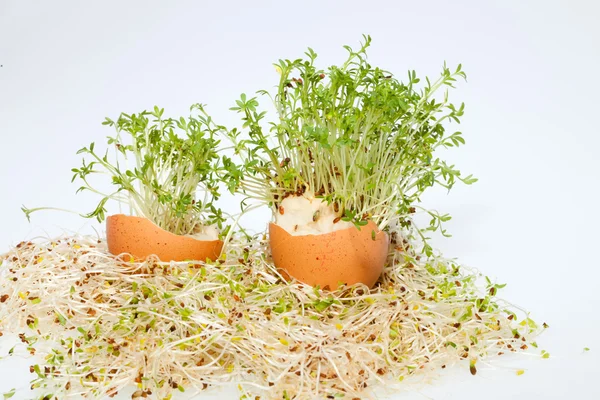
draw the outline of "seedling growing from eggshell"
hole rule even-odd
[[[328,274],[340,278],[345,267],[340,262],[343,253],[355,258],[366,252],[365,262],[352,275],[341,280],[343,284],[364,283],[371,287],[375,282],[371,277],[374,269],[378,277],[384,263],[375,254],[387,251],[388,231],[411,225],[415,207],[431,215],[429,230],[439,230],[446,235],[443,225],[450,217],[419,207],[422,193],[428,188],[438,184],[450,190],[458,180],[470,185],[477,180],[471,176],[463,177],[457,169],[435,156],[436,149],[460,146],[464,141],[461,132],[447,132],[450,122],[459,123],[465,105],[456,106],[448,101],[448,91],[458,80],[467,78],[460,65],[452,71],[445,64],[439,78],[422,83],[414,71],[409,71],[406,81],[399,81],[392,73],[367,63],[367,51],[372,39],[366,35],[359,51],[345,46],[349,54],[344,63],[323,70],[316,66],[317,54],[309,47],[305,59],[281,60],[274,65],[280,77],[275,92],[262,90],[257,93],[272,100],[277,116],[266,124],[267,111],[260,110],[258,98],[242,95],[232,109],[242,116],[243,128],[229,130],[228,135],[242,164],[240,169],[229,159],[224,163],[229,172],[226,179],[235,180],[235,190],[270,205],[274,211],[274,221],[270,228],[273,257],[277,266],[311,285],[331,286],[333,278],[322,278]],[[294,249],[307,235],[321,235],[319,242],[324,244],[346,229],[370,230],[358,242],[346,244],[325,257],[316,250],[306,250],[309,254],[301,257]],[[300,258],[302,266],[297,271],[292,260]],[[423,230],[417,230],[422,239],[426,239]]]

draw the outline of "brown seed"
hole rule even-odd
[[[320,215],[320,211],[316,211],[313,215],[313,222],[315,222],[319,219]]]
[[[280,215],[284,215],[284,208],[285,207],[281,206],[280,205],[279,210]]]
[[[1,296],[0,299],[0,303],[3,303],[7,301],[9,297],[9,295],[5,294]]]
[[[470,367],[470,371],[472,375],[476,375],[477,371],[477,370],[474,364],[471,364]]]
[[[333,220],[333,224],[334,224],[338,223],[341,219],[341,217],[337,217]]]

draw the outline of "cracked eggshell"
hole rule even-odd
[[[148,219],[139,217],[117,214],[107,218],[106,227],[108,249],[114,256],[126,253],[138,258],[145,258],[151,255],[156,255],[162,262],[194,260],[204,261],[208,258],[213,261],[217,259],[223,247],[223,242],[219,240],[205,241],[186,236],[176,235],[161,228]]]
[[[389,241],[387,233],[380,231],[374,222],[370,221],[366,226],[361,227],[360,231],[354,226],[349,228],[325,234],[296,236],[291,235],[284,229],[271,222],[269,226],[270,244],[272,256],[275,266],[282,272],[310,286],[318,285],[322,288],[337,289],[340,284],[352,285],[359,282],[371,287],[375,284],[381,274],[388,255]]]

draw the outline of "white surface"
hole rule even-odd
[[[531,310],[533,318],[552,327],[537,341],[552,354],[549,360],[518,358],[511,363],[527,370],[520,378],[511,371],[480,370],[475,378],[463,370],[447,372],[438,384],[397,395],[390,399],[599,399],[600,389],[596,381],[600,371],[599,262],[598,257],[600,138],[598,123],[600,46],[599,2],[591,1],[474,1],[470,2],[364,1],[267,2],[263,1],[162,2],[132,1],[74,2],[0,1],[0,219],[0,252],[11,244],[36,234],[56,235],[64,229],[89,231],[96,225],[67,214],[49,213],[36,214],[29,225],[19,210],[20,206],[56,205],[87,212],[94,204],[95,197],[74,194],[76,188],[70,184],[70,169],[80,163],[76,150],[92,141],[100,141],[107,132],[100,124],[104,117],[161,105],[170,115],[184,114],[191,103],[203,101],[221,122],[232,123],[236,115],[227,110],[242,91],[249,93],[275,83],[272,61],[299,56],[308,45],[320,54],[323,66],[343,59],[342,44],[356,45],[362,33],[372,34],[374,40],[370,61],[402,75],[409,68],[424,74],[437,74],[444,59],[451,65],[462,62],[470,80],[456,93],[467,105],[462,127],[468,145],[447,155],[463,170],[481,178],[474,187],[459,187],[448,196],[440,191],[429,195],[426,203],[455,216],[449,227],[455,237],[435,242],[444,252],[509,284],[502,296]],[[28,386],[27,360],[0,361],[0,392]],[[249,216],[245,225],[264,230],[270,214],[265,209]],[[221,399],[236,398],[232,390],[218,395]],[[5,353],[10,340],[2,338],[0,344]]]

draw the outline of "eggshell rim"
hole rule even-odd
[[[269,225],[273,225],[277,227],[287,234],[288,236],[296,238],[300,237],[311,236],[315,236],[324,237],[347,231],[353,229],[359,229],[355,226],[353,226],[331,232],[323,233],[320,234],[310,233],[299,235],[293,235],[289,233],[286,229],[274,222],[270,222]],[[389,238],[387,232],[381,230],[377,227],[376,237],[380,235],[380,234],[384,235]],[[368,227],[367,225],[359,227],[360,229]],[[374,222],[372,223],[377,225]]]

